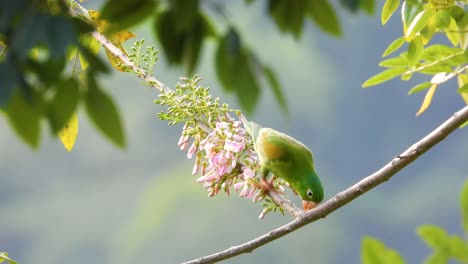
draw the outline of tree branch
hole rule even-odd
[[[368,176],[352,186],[339,193],[316,208],[310,211],[304,213],[294,220],[287,224],[282,226],[248,242],[217,253],[186,262],[184,264],[189,264],[212,263],[227,259],[242,254],[251,252],[257,248],[275,240],[319,219],[324,218],[329,214],[340,208],[378,185],[388,180],[399,171],[404,168],[438,143],[444,139],[461,125],[468,121],[468,106],[466,106],[456,113],[437,128],[396,157],[376,172]]]

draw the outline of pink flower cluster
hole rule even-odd
[[[218,194],[220,190],[224,190],[229,196],[230,188],[232,185],[240,197],[253,198],[255,203],[263,198],[263,193],[259,187],[258,180],[255,171],[258,171],[258,164],[257,157],[253,149],[252,139],[248,133],[243,127],[241,121],[237,121],[227,114],[223,116],[218,116],[213,129],[207,134],[194,136],[194,141],[188,149],[187,157],[190,159],[195,155],[195,165],[192,172],[195,176],[199,171],[201,175],[196,182],[204,183],[203,187],[207,189],[210,197]],[[184,132],[179,141],[179,146],[182,151],[189,145],[190,137]],[[188,128],[186,124],[184,131]]]

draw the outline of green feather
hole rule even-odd
[[[241,116],[247,130],[254,140],[254,146],[258,156],[261,167],[261,171],[262,177],[267,177],[269,173],[281,178],[288,182],[291,188],[296,191],[303,200],[312,201],[318,203],[322,201],[324,196],[322,185],[319,178],[314,169],[313,157],[312,153],[304,144],[285,134],[270,128],[263,128],[256,123],[247,121],[245,117]]]

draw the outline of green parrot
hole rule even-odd
[[[287,135],[270,128],[264,128],[253,122],[248,121],[242,114],[240,117],[248,133],[252,136],[254,143],[254,147],[258,157],[261,167],[261,176],[265,180],[269,173],[281,178],[288,182],[291,188],[301,197],[304,210],[309,210],[314,208],[323,200],[324,196],[323,188],[320,180],[314,169],[312,152],[302,143]]]

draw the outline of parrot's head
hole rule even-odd
[[[298,188],[299,192],[298,193],[302,200],[303,207],[305,211],[310,210],[314,208],[323,200],[324,196],[323,188],[320,180],[314,170],[311,170],[306,176],[307,182],[303,185]]]

